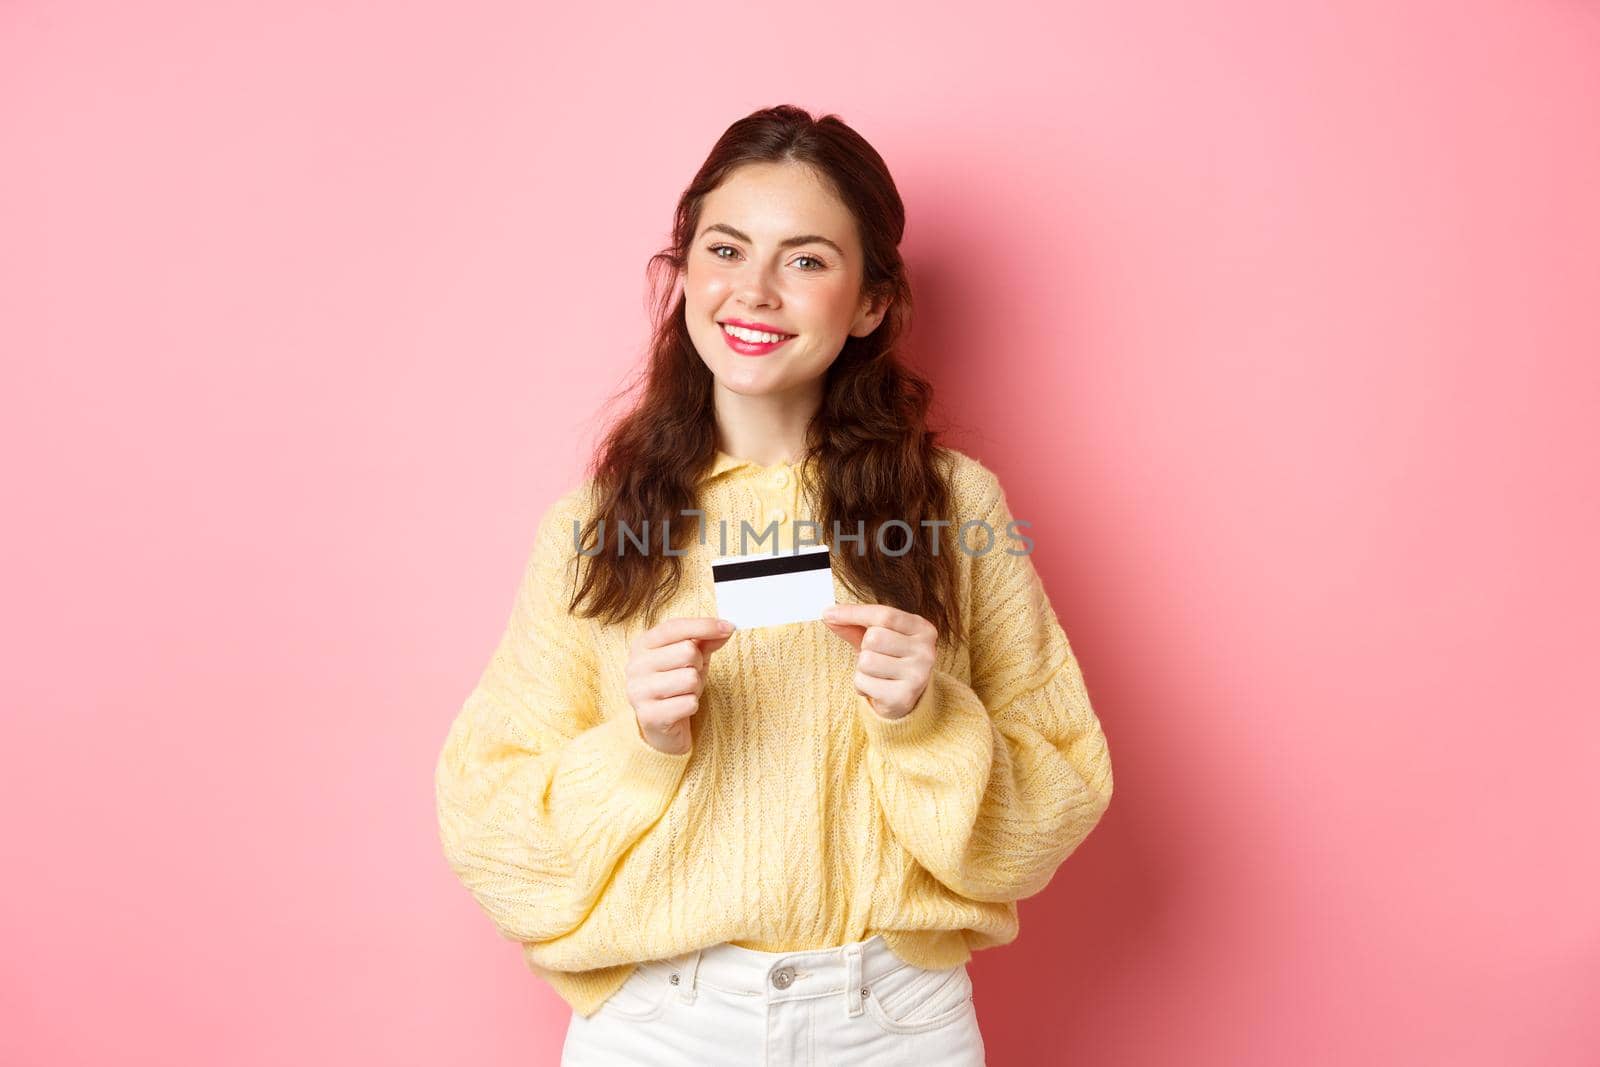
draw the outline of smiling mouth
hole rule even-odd
[[[773,344],[789,339],[796,335],[775,332],[771,331],[753,330],[723,322],[719,323],[719,327],[727,336],[746,344]]]

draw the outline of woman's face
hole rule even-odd
[[[793,163],[754,163],[736,169],[703,200],[698,231],[690,244],[683,277],[688,334],[720,386],[744,395],[779,394],[804,386],[808,393],[837,356],[849,335],[866,336],[879,324],[886,308],[874,311],[861,293],[864,265],[854,219],[847,208],[809,168]],[[779,344],[751,343],[728,334],[722,323],[748,323],[786,337]]]

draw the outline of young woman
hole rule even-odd
[[[726,131],[679,202],[671,246],[652,261],[668,271],[644,387],[636,406],[606,435],[585,480],[544,512],[503,639],[449,731],[435,771],[440,834],[452,868],[501,932],[572,1007],[564,1065],[982,1064],[984,1054],[966,962],[974,951],[1016,938],[1018,900],[1038,892],[1097,823],[1113,795],[1108,747],[1077,664],[992,470],[938,442],[926,423],[931,391],[895,355],[912,303],[899,250],[904,207],[879,153],[839,119],[782,106],[752,113]],[[718,623],[710,561],[728,555],[787,553],[808,543],[829,543],[836,607],[825,619],[735,630]]]

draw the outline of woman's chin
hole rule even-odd
[[[781,366],[771,357],[748,358],[732,355],[713,368],[714,376],[723,387],[740,394],[757,395],[784,391],[793,385]]]
[[[718,384],[728,392],[747,397],[759,397],[779,394],[788,390],[781,384],[758,375],[736,375],[718,378]]]

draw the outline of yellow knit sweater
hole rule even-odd
[[[927,968],[951,967],[1018,936],[1017,901],[1037,893],[1098,822],[1111,800],[1113,782],[1107,744],[1077,661],[1030,559],[1009,523],[1013,516],[995,473],[961,451],[946,450],[956,510],[938,543],[959,558],[966,644],[941,651],[923,698],[903,719],[884,719],[853,687],[857,650],[820,621],[739,630],[710,657],[690,753],[664,754],[644,741],[624,688],[630,642],[643,624],[606,625],[568,613],[575,578],[573,521],[590,513],[592,482],[567,491],[542,515],[503,636],[445,737],[435,768],[440,838],[450,866],[503,936],[521,943],[527,965],[579,1013],[588,1016],[624,982],[637,964],[725,941],[759,950],[796,952],[882,935],[896,957]],[[659,616],[716,616],[709,560],[739,553],[738,530],[814,517],[795,465],[761,466],[720,453],[700,488],[706,544],[690,541],[679,592]],[[996,537],[986,554],[982,528],[968,530],[969,555],[949,539],[969,519],[983,519]],[[837,602],[860,603],[835,579]]]

